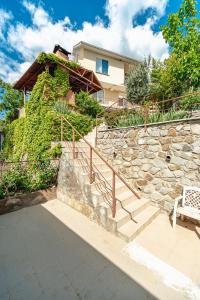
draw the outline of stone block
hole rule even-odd
[[[138,172],[131,172],[130,177],[130,178],[137,179],[139,178]]]
[[[152,152],[148,151],[144,151],[146,152],[142,152],[144,153],[144,157],[150,159],[154,159],[156,156],[156,154]]]
[[[148,132],[149,136],[154,137],[159,137],[160,135],[160,129],[158,128],[148,128]]]
[[[162,185],[160,181],[159,183],[155,185],[155,189],[156,191],[160,191],[162,187]]]
[[[184,125],[183,128],[184,131],[190,131],[191,129],[191,125]],[[188,134],[188,133],[187,132],[187,134]]]
[[[141,166],[141,170],[146,172],[153,166],[150,164],[144,164]]]
[[[174,155],[171,159],[171,164],[180,165],[184,165],[186,161],[183,159],[179,157],[175,156]]]
[[[160,131],[160,136],[163,137],[167,136],[168,135],[168,131],[163,129]]]
[[[154,192],[154,186],[152,185],[148,185],[144,187],[143,192],[147,194],[155,193]]]
[[[142,164],[142,160],[136,159],[132,161],[132,165],[135,166],[141,166]]]
[[[172,144],[171,147],[173,150],[180,150],[178,151],[182,150],[182,147],[184,147],[180,144]]]
[[[196,135],[200,135],[200,124],[194,124],[191,126],[191,130],[192,134]]]
[[[142,138],[139,138],[137,142],[139,146],[140,145],[145,145],[146,144],[146,140]]]
[[[162,168],[166,168],[167,164],[165,161],[159,158],[157,158],[153,160],[152,164],[156,167],[162,169]]]
[[[159,140],[162,145],[169,144],[172,142],[172,139],[168,137],[164,138],[160,138]]]
[[[160,151],[160,147],[161,149],[160,145],[149,145],[148,150],[153,152],[157,152]]]
[[[147,181],[143,179],[140,179],[136,181],[137,186],[139,186],[139,187],[147,185]]]
[[[148,139],[147,141],[146,139],[146,144],[149,145],[158,145],[159,144],[159,140],[157,139]]]
[[[159,191],[162,195],[167,195],[171,190],[171,189],[166,187],[162,187]]]
[[[174,128],[170,128],[168,131],[168,135],[174,137],[177,135],[176,129]]]
[[[146,175],[145,173],[145,178],[144,176],[145,180],[150,181],[152,181],[154,177],[150,174],[148,172]]]
[[[123,166],[126,167],[130,167],[131,166],[131,162],[127,162],[127,161],[123,163]]]
[[[192,161],[187,161],[185,164],[186,168],[196,170],[198,167],[199,166]]]
[[[173,171],[172,173],[169,169],[164,169],[160,172],[160,176],[164,178],[170,178],[174,177]]]
[[[186,160],[190,160],[192,155],[192,153],[188,152],[189,153],[182,152],[184,151],[179,151],[178,155],[182,158]]]
[[[161,151],[161,152],[158,153],[158,157],[165,159],[166,157],[166,153]]]
[[[184,141],[188,144],[192,144],[194,141],[194,140],[193,136],[186,136]]]
[[[151,199],[157,202],[158,200],[159,202],[162,198],[162,195],[158,192],[154,192],[152,195]]]
[[[169,151],[171,146],[171,144],[164,144],[166,145],[162,145],[162,151]]]
[[[179,165],[170,164],[169,163],[168,168],[172,171],[180,170],[181,166]]]
[[[179,170],[176,170],[175,172],[174,170],[174,174],[176,178],[177,178],[181,177],[185,175],[183,171]]]
[[[183,139],[185,139],[181,136],[177,136],[173,138],[172,139],[172,143],[179,143],[183,142]]]
[[[193,148],[191,145],[185,144],[184,146],[183,144],[182,150],[185,152],[190,152],[194,149]]]
[[[154,167],[153,167],[148,171],[153,175],[154,175],[160,171],[160,168]]]

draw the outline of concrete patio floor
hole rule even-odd
[[[200,286],[200,227],[193,224],[189,222],[183,222],[178,219],[177,225],[175,229],[173,229],[170,222],[169,217],[164,214],[160,214],[136,239],[134,242],[140,245],[146,249],[155,256],[161,259],[179,271],[184,273],[185,275],[189,277]]]
[[[161,215],[132,243],[128,244],[106,231],[101,227],[59,201],[54,200],[41,205],[31,207],[6,215],[0,216],[0,300],[61,299],[65,300],[84,299],[90,300],[103,299],[124,299],[168,299],[178,300],[185,299],[200,299],[200,293],[198,269],[200,269],[199,255],[200,251],[200,241],[198,235],[194,232],[178,225],[176,231],[172,231],[166,216]],[[187,276],[193,280],[187,291],[167,284],[160,273],[146,265],[135,256],[134,247],[139,245],[144,250],[169,264]],[[127,250],[127,246],[131,252],[132,256]]]

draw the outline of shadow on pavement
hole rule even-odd
[[[98,252],[46,210],[46,209],[39,205],[1,216],[0,217],[0,299],[25,300],[54,300],[58,299],[63,300],[104,300],[108,299],[121,300],[157,299],[117,267]]]

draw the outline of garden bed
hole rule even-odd
[[[56,188],[55,186],[47,189],[30,192],[17,193],[13,196],[10,196],[4,199],[0,199],[0,215],[7,213],[24,208],[25,207],[31,206],[46,202],[52,200],[56,198]]]

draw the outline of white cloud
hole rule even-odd
[[[9,20],[12,19],[12,15],[11,13],[6,11],[2,9],[0,9],[0,41],[4,41],[5,39],[4,34],[6,26]]]
[[[54,22],[46,11],[41,7],[37,7],[31,2],[24,0],[23,3],[24,6],[30,14],[32,22],[32,26],[26,26],[21,23],[14,25],[9,25],[8,32],[7,42],[9,46],[17,51],[24,60],[24,64],[18,64],[18,71],[10,65],[12,72],[5,71],[8,77],[3,76],[9,80],[13,80],[23,71],[25,66],[31,63],[35,58],[39,52],[44,51],[51,52],[55,44],[60,44],[70,52],[75,44],[82,40],[132,57],[137,59],[141,59],[150,54],[154,57],[164,59],[168,53],[168,48],[162,36],[161,32],[154,33],[152,27],[159,18],[164,14],[166,6],[168,0],[107,0],[106,7],[106,14],[110,22],[107,27],[100,18],[97,18],[95,24],[84,22],[81,29],[76,30],[70,20],[68,16],[61,20]],[[155,12],[153,16],[144,23],[146,24],[133,27],[132,23],[134,19],[139,13],[144,11],[149,8],[153,8]]]

